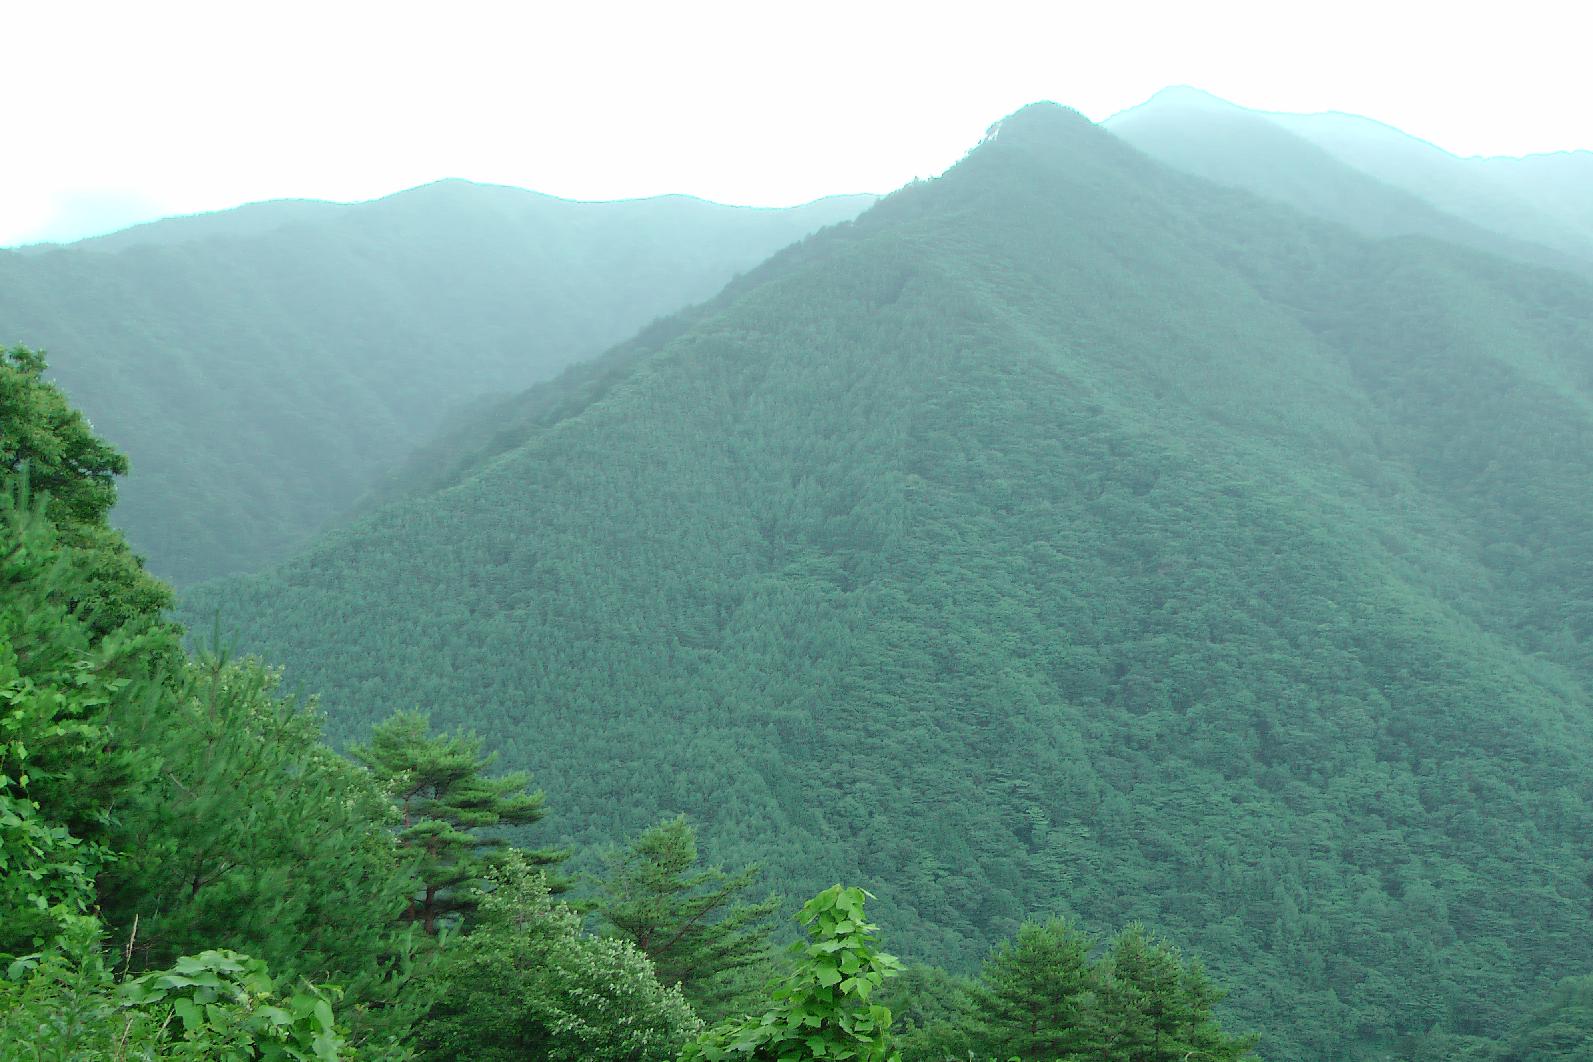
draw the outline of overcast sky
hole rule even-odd
[[[449,175],[519,185],[571,198],[618,198],[682,191],[725,202],[782,206],[837,192],[884,191],[945,169],[997,118],[1032,100],[1055,99],[1100,120],[1172,84],[1191,84],[1246,106],[1285,111],[1342,110],[1378,118],[1460,154],[1511,154],[1593,147],[1592,85],[1586,52],[1593,18],[1572,0],[1485,5],[1377,0],[1145,3],[873,2],[599,3],[344,2],[0,1],[0,246],[98,233],[141,219],[279,197],[368,198]]]

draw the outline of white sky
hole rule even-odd
[[[1343,110],[1381,119],[1460,154],[1510,154],[1593,147],[1593,76],[1587,56],[1593,6],[1573,0],[1516,0],[1507,6],[1421,0],[1113,3],[911,2],[556,2],[214,0],[0,0],[0,246],[92,234],[142,219],[288,196],[362,200],[448,175],[517,185],[588,200],[682,191],[725,202],[781,206],[839,192],[888,190],[951,165],[996,119],[1030,101],[1053,98],[1100,120],[1170,84],[1191,84],[1246,106],[1285,111]]]

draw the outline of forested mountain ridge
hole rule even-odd
[[[1566,152],[1517,158],[1461,158],[1382,123],[1346,114],[1294,114],[1249,110],[1189,86],[1165,89],[1146,102],[1111,117],[1104,124],[1111,131],[1162,162],[1190,173],[1260,194],[1374,236],[1426,235],[1526,261],[1593,274],[1593,152]]]
[[[1356,115],[1332,112],[1320,114],[1271,114],[1277,124],[1319,145],[1360,170],[1414,191],[1447,211],[1504,234],[1529,239],[1586,260],[1593,258],[1593,217],[1593,151],[1566,151],[1515,157],[1459,157],[1383,123]]]
[[[786,210],[728,207],[682,196],[585,204],[511,188],[447,180],[360,205],[287,201],[158,222],[62,248],[0,253],[0,338],[48,349],[52,371],[103,434],[129,454],[135,470],[114,517],[156,572],[180,583],[253,567],[284,552],[353,506],[358,497],[468,400],[522,388],[606,347],[650,321],[712,294],[727,280],[808,231],[854,215],[871,197],[837,197]]]
[[[307,223],[343,214],[362,204],[308,199],[280,199],[254,202],[227,209],[161,218],[136,224],[108,233],[67,242],[46,242],[21,245],[10,249],[20,254],[39,255],[65,249],[110,252],[143,245],[175,245],[213,238],[233,238],[266,234],[290,225]]]
[[[1377,240],[1164,168],[1068,111],[1039,105],[1003,121],[959,166],[785,252],[715,302],[525,396],[514,432],[438,484],[331,535],[277,570],[192,591],[186,614],[222,624],[327,699],[334,731],[350,736],[397,705],[421,704],[446,725],[470,724],[562,798],[551,823],[578,841],[610,839],[659,809],[687,811],[727,859],[762,858],[782,889],[835,878],[871,881],[902,953],[967,966],[1026,917],[1064,908],[1097,925],[1143,918],[1206,957],[1272,1059],[1407,1057],[1427,1033],[1498,1034],[1553,980],[1592,968],[1586,840],[1593,828],[1587,601],[1593,485],[1582,456],[1593,429],[1593,290],[1577,278],[1418,237]]]

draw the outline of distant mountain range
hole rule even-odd
[[[351,740],[394,709],[420,705],[442,726],[469,726],[547,789],[552,832],[599,846],[675,810],[691,814],[718,860],[758,859],[791,896],[840,879],[868,884],[895,951],[966,968],[1026,917],[1067,910],[1095,927],[1143,919],[1196,951],[1230,989],[1233,1021],[1262,1028],[1270,1060],[1418,1058],[1431,1030],[1496,1036],[1557,978],[1592,971],[1593,811],[1593,286],[1583,275],[1573,182],[1517,211],[1526,186],[1558,166],[1445,160],[1344,119],[1284,121],[1177,93],[1098,127],[1056,105],[1033,105],[999,123],[960,164],[782,252],[697,306],[513,398],[475,407],[388,481],[385,504],[267,571],[192,589],[183,614],[206,629],[213,618],[325,701],[334,733]],[[449,295],[496,304],[493,278],[466,271]],[[309,404],[307,425],[337,412]]]
[[[816,228],[855,216],[873,197],[836,197],[789,210],[728,207],[682,196],[598,204],[568,201],[513,188],[446,180],[364,204],[283,201],[152,223],[71,245],[0,253],[0,342],[47,348],[53,373],[103,434],[130,455],[134,469],[114,518],[157,573],[180,583],[248,569],[285,553],[333,520],[471,399],[523,388],[618,341],[655,318],[712,295],[730,278]]]
[[[1514,158],[1463,158],[1369,118],[1336,113],[1300,115],[1248,110],[1194,88],[1166,89],[1145,103],[1106,120],[1105,128],[1159,160],[1189,173],[1251,191],[1376,236],[1411,234],[1437,237],[1532,261],[1593,272],[1593,150]]]

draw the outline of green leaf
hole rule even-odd
[[[173,1011],[183,1023],[186,1032],[192,1033],[199,1029],[204,1023],[204,1018],[198,1005],[189,999],[179,998],[173,1002]]]

